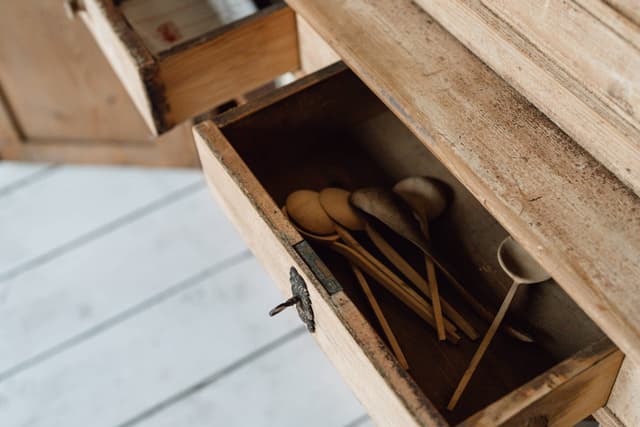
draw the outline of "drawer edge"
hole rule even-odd
[[[285,295],[289,295],[288,272],[292,264],[296,266],[308,285],[316,321],[316,331],[314,335],[318,343],[373,418],[381,425],[404,427],[419,426],[447,427],[447,423],[410,378],[400,367],[377,334],[363,317],[355,306],[341,290],[330,296],[294,248],[296,231],[282,231],[277,224],[292,229],[273,202],[267,209],[246,192],[246,188],[261,188],[259,184],[238,158],[228,153],[219,153],[212,145],[212,139],[219,139],[218,144],[228,145],[218,128],[210,122],[204,122],[194,127],[194,135],[207,181],[214,196],[221,204],[256,255]],[[230,160],[234,164],[231,171],[227,166]],[[284,225],[272,216],[280,216]],[[238,168],[246,173],[238,174]]]
[[[550,369],[465,421],[458,427],[515,427],[525,425],[563,426],[572,426],[601,408],[606,404],[624,356],[609,339],[605,338],[580,351],[573,356]]]

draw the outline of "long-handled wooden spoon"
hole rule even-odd
[[[408,306],[429,324],[435,327],[435,322],[432,309],[419,295],[404,283],[400,278],[379,262],[376,264],[370,260],[378,261],[362,247],[358,250],[338,242],[340,235],[330,231],[332,226],[334,231],[336,226],[319,203],[319,196],[317,192],[306,190],[302,190],[291,194],[286,201],[295,203],[286,203],[284,213],[293,220],[293,224],[304,236],[329,245],[333,250],[344,256],[353,264],[362,269]],[[446,325],[449,339],[454,343],[458,341],[459,337],[455,332],[455,326],[449,322]],[[308,230],[300,225],[304,223],[313,230]],[[293,209],[293,214],[289,211]]]
[[[549,279],[550,275],[511,237],[507,237],[501,244],[498,249],[498,259],[503,270],[514,280],[498,312],[461,379],[447,407],[450,411],[454,409],[460,397],[470,380],[506,313],[514,297],[519,285],[540,283]]]
[[[399,343],[377,301],[365,277],[359,268],[352,264],[351,266],[355,276],[367,298],[382,328],[384,333],[388,340],[395,355],[403,369],[407,370],[409,369],[409,365],[405,355],[401,348]]]
[[[494,314],[465,289],[455,277],[433,256],[429,243],[423,238],[421,233],[417,228],[412,217],[399,207],[393,193],[382,188],[365,188],[352,192],[350,199],[351,204],[380,221],[398,234],[412,243],[433,261],[436,267],[441,270],[455,289],[475,311],[489,322],[493,320]],[[525,342],[532,342],[533,340],[529,335],[509,325],[505,325],[506,331],[515,338]]]
[[[431,298],[431,291],[425,279],[406,261],[402,257],[368,222],[365,229],[370,239],[381,253],[410,281],[427,296]],[[452,306],[443,298],[441,298],[442,307],[445,315],[461,330],[472,340],[476,340],[479,336],[475,328]]]
[[[415,283],[406,273],[408,271],[417,274],[383,238],[371,228],[349,202],[350,192],[340,188],[325,188],[320,193],[320,203],[327,213],[337,224],[337,231],[344,241],[354,248],[364,250],[360,244],[348,231],[365,231],[374,244],[397,269]],[[433,309],[436,322],[436,329],[440,340],[446,339],[445,322],[441,312],[436,312],[436,302],[440,307],[440,298],[436,295],[435,302],[431,290],[420,289],[433,300]],[[477,339],[477,332],[465,321],[461,322],[462,326],[454,320],[454,324],[459,327],[473,339]],[[381,270],[386,271],[386,267],[375,258],[371,261]],[[461,317],[448,303],[449,312],[454,314],[458,321]],[[418,282],[417,287],[421,288],[422,283]]]
[[[428,179],[423,177],[410,177],[400,181],[393,187],[393,191],[405,201],[411,208],[419,224],[424,237],[428,242],[430,239],[429,226],[429,222],[442,214],[446,207],[446,199],[442,193],[441,189]],[[438,330],[438,335],[440,340],[445,340],[441,306],[437,278],[434,264],[430,257],[425,255],[425,263]]]

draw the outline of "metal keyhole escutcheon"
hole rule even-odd
[[[290,272],[290,280],[292,295],[289,299],[273,308],[269,313],[271,317],[281,312],[288,307],[295,305],[300,318],[307,327],[308,331],[312,333],[315,332],[315,327],[314,314],[312,308],[308,290],[304,280],[294,267],[291,267]]]

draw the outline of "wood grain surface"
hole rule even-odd
[[[535,2],[507,2],[476,0],[435,1],[415,0],[419,5],[508,82],[525,96],[577,142],[635,192],[640,195],[640,132],[637,121],[639,84],[637,72],[640,50],[621,35],[609,20],[606,24],[580,5],[579,0],[563,2],[558,0],[547,1],[544,8]],[[636,27],[633,31],[637,39],[640,30]]]
[[[554,278],[631,359],[640,362],[640,293],[637,282],[640,272],[640,199],[605,168],[454,38],[416,5],[407,0],[393,2],[353,0],[346,7],[338,0],[323,1],[291,0],[291,4],[352,68],[501,224],[552,274]]]

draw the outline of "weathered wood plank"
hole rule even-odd
[[[151,407],[179,390],[184,390],[208,375],[229,366],[239,358],[280,337],[300,324],[293,312],[283,313],[283,317],[269,321],[266,312],[272,303],[280,298],[274,287],[264,282],[268,279],[262,269],[251,259],[213,276],[205,277],[197,284],[96,335],[32,368],[0,383],[0,418],[12,426],[29,425],[35,427],[57,425],[71,427],[113,427],[137,415],[144,408]],[[255,313],[265,313],[263,318]]]
[[[640,425],[640,406],[638,402],[640,398],[640,370],[636,364],[629,359],[625,359],[623,363],[607,404],[606,410],[613,414],[615,418],[613,422],[604,422],[599,419],[604,427],[608,427],[617,426],[614,422],[619,421],[626,427],[631,427]]]
[[[28,191],[16,191],[4,196],[0,205],[0,233],[2,237],[0,247],[0,275],[4,275],[40,256],[91,232],[109,222],[142,208],[151,203],[182,189],[200,183],[199,177],[191,171],[149,171],[121,168],[102,169],[83,167],[58,168],[45,179],[31,185]],[[118,194],[119,202],[115,205],[107,195]]]
[[[342,381],[333,367],[322,354],[311,337],[305,334],[268,353],[213,384],[136,425],[140,427],[199,427],[204,425],[233,427],[260,426],[301,426],[310,427],[345,426],[364,411]]]
[[[602,0],[625,16],[636,24],[640,26],[640,4],[635,0]]]
[[[459,427],[500,427],[541,426],[573,426],[589,414],[602,407],[606,402],[618,370],[624,356],[606,339],[580,352],[573,357],[556,366],[550,371],[533,380],[471,418],[462,423]]]
[[[524,2],[512,2],[508,8],[538,8],[539,22],[548,22],[553,34],[558,34],[553,53],[529,38],[536,36],[535,32],[520,30],[494,14],[501,6],[489,9],[482,0],[429,1],[415,0],[435,19],[526,97],[628,186],[640,195],[640,129],[634,119],[638,109],[635,101],[639,90],[638,73],[633,73],[639,58],[638,50],[574,2],[551,1],[546,4],[555,6],[557,10],[544,14],[545,8]],[[575,54],[571,39],[581,45],[580,55]],[[557,14],[565,17],[556,22],[553,17]],[[614,55],[619,51],[623,54],[619,58]],[[572,61],[579,63],[574,68]]]
[[[333,50],[300,15],[296,15],[300,63],[301,68],[307,75],[328,66],[340,60],[339,56]]]
[[[0,314],[5,320],[0,327],[0,377],[11,370],[20,369],[66,342],[97,327],[102,323],[140,304],[156,295],[168,291],[190,277],[240,254],[247,249],[219,208],[212,204],[206,188],[134,221],[74,251],[59,256],[54,262],[38,266],[0,285]],[[67,225],[58,220],[58,227],[63,227],[71,235],[75,222]],[[13,248],[11,242],[3,239],[0,244],[7,250]],[[36,215],[28,218],[32,223],[40,221]],[[114,201],[113,192],[103,196]],[[46,250],[46,241],[36,241]],[[50,215],[65,215],[65,212],[51,212]],[[130,182],[136,182],[135,176],[129,176]]]
[[[583,102],[590,105],[593,96],[638,131],[640,127],[640,48],[632,44],[575,1],[563,2],[555,0],[547,2],[542,6],[534,2],[512,2],[501,0],[481,0],[484,5],[552,61],[580,86],[588,90],[588,94],[581,94],[576,91],[576,95],[585,98]],[[561,75],[549,66],[541,66],[560,81]],[[620,163],[620,159],[614,158],[601,160],[608,163]],[[640,151],[640,141],[636,140],[635,148]],[[602,112],[603,117],[607,120],[607,113]],[[640,167],[640,163],[636,163],[635,167]],[[593,104],[592,109],[599,108]],[[607,144],[604,140],[599,144]],[[564,114],[560,111],[555,114]]]

